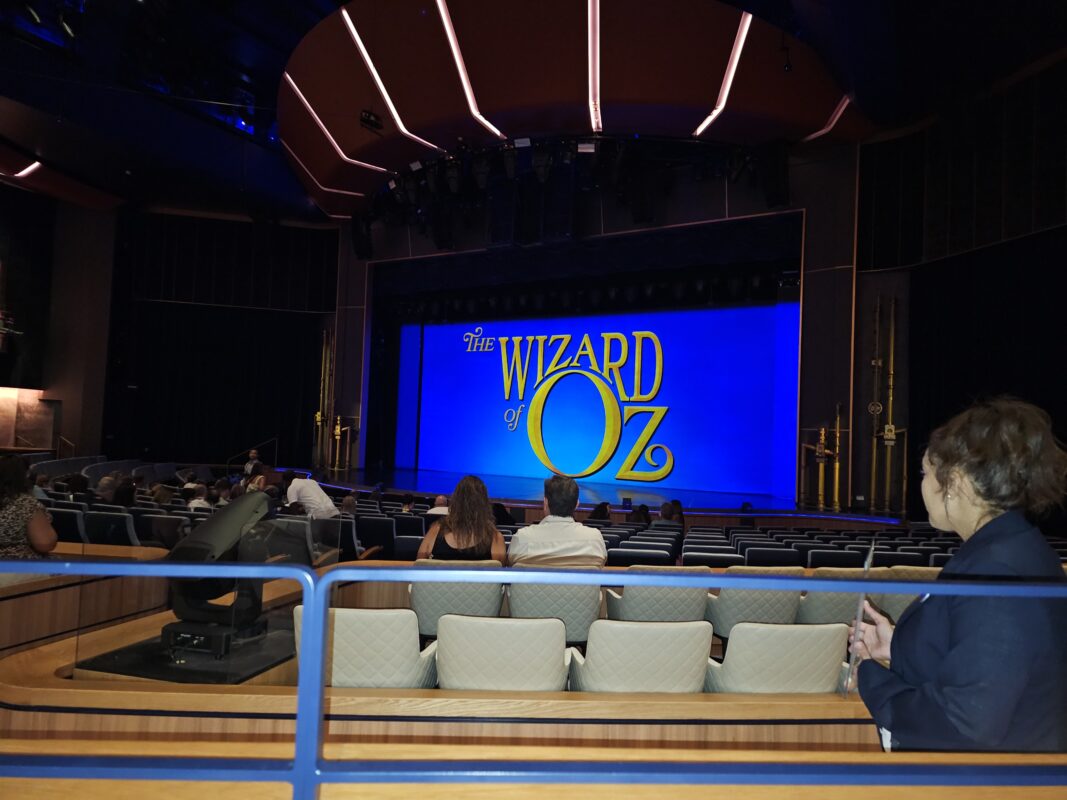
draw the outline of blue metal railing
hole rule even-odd
[[[712,763],[537,761],[336,761],[323,759],[325,646],[327,614],[332,589],[339,584],[366,581],[391,582],[483,582],[631,586],[650,586],[808,591],[857,594],[871,590],[873,582],[759,575],[484,569],[423,569],[411,567],[339,567],[320,576],[305,567],[281,565],[23,561],[0,562],[0,573],[82,576],[184,578],[215,577],[296,581],[301,590],[304,610],[297,695],[295,749],[293,759],[0,756],[0,777],[92,779],[285,782],[292,784],[294,800],[314,800],[322,783],[568,783],[685,784],[953,786],[1067,786],[1067,765],[872,764]],[[1067,599],[1067,583],[876,581],[880,593],[1048,598]]]

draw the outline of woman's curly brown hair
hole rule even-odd
[[[953,471],[958,470],[970,478],[980,499],[996,510],[1018,509],[1039,515],[1061,504],[1067,487],[1067,453],[1054,436],[1049,415],[1040,408],[1015,398],[1001,397],[974,405],[934,431],[927,449],[928,458],[942,487],[950,486]]]

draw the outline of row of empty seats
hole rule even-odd
[[[709,657],[714,626],[705,621],[675,622],[638,622],[599,620],[591,624],[585,652],[567,647],[565,623],[555,618],[511,619],[444,614],[438,624],[438,639],[420,650],[417,615],[406,609],[331,609],[326,682],[333,687],[370,688],[429,688],[507,691],[659,692],[682,693],[713,692],[833,692],[839,685],[847,639],[847,626],[838,624],[800,626],[741,623],[735,627],[731,646],[721,663]],[[293,611],[297,639],[302,629],[302,606]]]

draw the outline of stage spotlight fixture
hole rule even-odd
[[[369,109],[363,109],[360,114],[360,124],[363,128],[380,134],[383,128],[383,123],[381,117]]]

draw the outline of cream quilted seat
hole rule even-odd
[[[888,574],[885,579],[896,581],[931,581],[936,580],[941,570],[937,567],[903,566],[888,567]],[[882,594],[873,599],[876,605],[886,613],[895,623],[911,603],[917,598],[919,594]]]
[[[572,649],[569,678],[571,691],[608,692],[651,692],[694,693],[702,691],[708,666],[713,627],[705,621],[669,622],[642,622],[598,620],[591,627],[585,656]]]
[[[566,630],[563,621],[556,619],[524,619],[473,617],[448,614],[439,619],[437,664],[440,688],[462,690],[527,691],[561,691],[565,688],[570,654],[565,645]]]
[[[858,595],[854,593],[807,592],[801,599],[795,621],[800,624],[853,623],[856,614]],[[860,580],[864,579],[864,571],[860,568],[819,567],[812,571],[811,577],[823,579]],[[867,576],[868,580],[886,580],[889,576],[889,568],[872,568]],[[872,585],[870,595],[875,598],[873,590],[877,587]]]
[[[587,639],[589,626],[599,617],[602,593],[599,586],[589,585],[511,584],[508,589],[509,612],[512,618],[555,618],[563,621],[566,628],[566,642],[571,643],[584,643]],[[527,569],[530,567],[516,566],[513,570]]]
[[[676,588],[652,586],[629,586],[620,594],[611,589],[607,590],[607,613],[610,620],[673,622],[678,621],[695,621],[704,619],[707,594],[706,588]],[[711,568],[703,566],[689,567],[631,567],[627,570],[685,575],[711,575]]]
[[[708,593],[704,618],[711,623],[716,635],[723,640],[729,638],[735,624],[742,622],[754,622],[780,624],[792,624],[795,619],[800,599],[800,592],[769,590],[739,590],[726,588],[721,590],[717,596]],[[726,569],[727,575],[770,575],[803,577],[805,571],[800,567],[755,567],[733,566]]]
[[[438,619],[446,614],[494,617],[499,615],[503,596],[503,583],[465,583],[419,582],[409,585],[411,607],[418,617],[420,635],[430,637],[437,636]],[[415,561],[415,566],[428,569],[447,568],[488,568],[501,566],[499,561],[454,561],[423,559]]]
[[[704,688],[708,692],[795,693],[833,692],[837,689],[842,667],[842,656],[847,645],[848,627],[842,624],[812,625],[779,625],[755,623],[737,623],[733,629],[728,650],[722,664],[709,660]]]
[[[437,643],[432,643],[420,653],[417,616],[409,609],[339,609],[329,609],[329,642],[326,657],[327,671],[326,686],[361,688],[433,688],[437,682],[435,655]],[[294,630],[298,643],[301,631],[303,606],[294,608]]]

